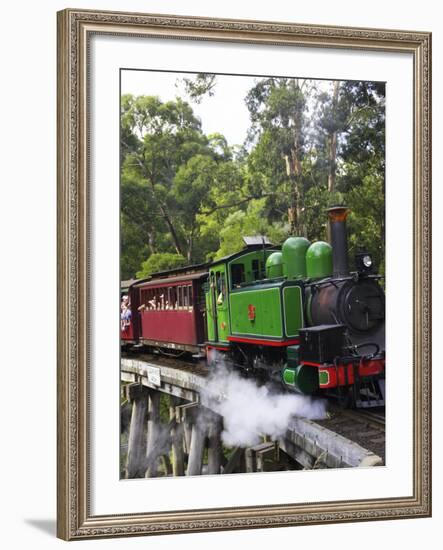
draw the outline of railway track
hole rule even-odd
[[[378,427],[378,426],[385,427],[385,421],[384,408],[377,408],[377,412],[375,412],[364,410],[356,410],[351,412],[353,416],[369,423],[374,424]]]
[[[357,443],[381,457],[385,462],[385,411],[382,407],[374,409],[373,411],[363,410],[346,410],[340,409],[332,405],[329,410],[327,419],[317,421],[317,423]]]

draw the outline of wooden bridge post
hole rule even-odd
[[[191,442],[192,428],[192,421],[193,415],[191,409],[184,409],[182,415],[183,413],[183,441],[185,450],[187,455],[191,454],[190,453]]]
[[[174,476],[183,476],[185,472],[184,463],[183,433],[183,425],[181,422],[181,415],[180,411],[177,407],[181,402],[181,400],[171,395],[170,398],[170,420],[173,421],[171,429],[172,451],[172,472]]]
[[[190,447],[189,452],[187,472],[186,475],[190,476],[193,475],[200,475],[202,471],[202,466],[206,435],[207,431],[204,426],[204,425],[198,422],[198,414],[193,414],[194,420],[192,426],[192,430]],[[187,416],[190,411],[186,411]]]
[[[160,392],[153,390],[149,390],[148,397],[148,411],[147,434],[147,444],[145,461],[147,461],[147,465],[145,477],[157,477],[160,456],[157,450],[159,443],[159,438],[160,432],[159,428],[160,420]]]
[[[222,447],[221,436],[223,423],[221,416],[214,413],[212,413],[208,434],[208,474],[220,474],[222,459]]]
[[[137,383],[127,385],[127,395],[128,399],[132,404],[132,409],[129,432],[128,447],[126,466],[126,478],[144,477],[144,472],[146,449],[145,426],[148,404],[148,389]]]

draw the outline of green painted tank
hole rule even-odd
[[[331,276],[333,271],[332,252],[332,248],[330,244],[322,241],[317,241],[309,247],[306,253],[306,269],[307,277],[312,279],[323,278]]]
[[[282,244],[283,268],[283,275],[290,279],[306,278],[306,252],[310,245],[310,243],[305,237],[290,237]]]
[[[283,276],[283,257],[281,252],[274,252],[267,258],[266,263],[266,278],[275,278]]]

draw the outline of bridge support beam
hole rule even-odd
[[[192,426],[192,411],[189,409],[184,409],[182,413],[183,415],[183,441],[185,452],[189,457],[191,444]]]
[[[208,474],[220,474],[222,462],[222,447],[221,436],[223,423],[220,415],[211,412],[211,415],[208,433]]]
[[[145,477],[157,477],[158,474],[159,460],[162,453],[162,442],[160,436],[160,392],[150,389],[148,397],[148,411],[147,434],[147,439],[146,462],[147,465]]]
[[[172,472],[174,476],[183,476],[185,472],[184,461],[185,456],[183,444],[183,424],[181,421],[181,416],[180,411],[177,407],[181,404],[182,400],[173,396],[170,396],[170,407],[169,409],[171,426],[172,458]]]
[[[127,385],[127,398],[132,404],[132,411],[129,431],[128,448],[126,467],[126,477],[131,478],[144,477],[145,470],[146,450],[146,439],[145,432],[148,403],[148,389],[137,383]]]
[[[192,425],[192,431],[188,461],[187,474],[188,476],[195,475],[200,475],[202,471],[202,465],[205,446],[205,442],[207,431],[202,423],[198,422],[197,415],[194,415],[194,422]]]

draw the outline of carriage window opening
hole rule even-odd
[[[238,287],[242,284],[241,283],[245,282],[245,268],[244,264],[232,264],[231,269],[231,276],[232,288]]]
[[[167,289],[166,287],[162,289],[162,300],[161,298],[162,304],[162,310],[166,310],[167,308],[167,301],[168,303],[167,296]]]
[[[173,287],[169,287],[168,290],[167,298],[167,302],[166,309],[174,309],[174,289]]]
[[[189,309],[192,310],[193,308],[194,302],[193,289],[192,285],[189,285],[188,290],[189,288]]]
[[[153,299],[153,291],[150,289],[149,288],[146,292],[146,303],[145,301],[146,308],[150,310],[154,308]]]
[[[156,309],[156,304],[155,291],[154,289],[150,289],[149,292],[149,298],[148,296],[149,304],[149,309],[154,310]]]
[[[154,310],[158,310],[159,308],[159,299],[158,295],[159,295],[158,289],[153,289],[152,292],[152,296],[151,301]]]
[[[186,286],[184,288],[184,306],[186,310],[189,306],[189,288],[190,287]]]

